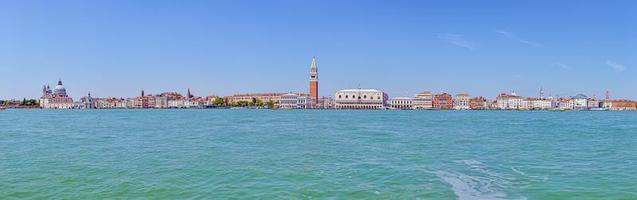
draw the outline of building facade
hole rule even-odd
[[[527,98],[526,100],[529,102],[530,106],[529,110],[547,110],[552,109],[557,107],[557,104],[553,103],[555,102],[549,99],[539,98]]]
[[[438,94],[434,95],[433,104],[433,108],[436,109],[444,109],[442,110],[452,109],[454,104],[453,103],[454,99],[453,98],[450,94],[446,93],[441,93],[443,94]]]
[[[407,97],[394,97],[396,98],[392,98],[389,100],[389,104],[390,108],[394,109],[407,110],[413,109],[413,98]]]
[[[432,93],[428,91],[424,91],[415,95],[415,96],[413,99],[413,109],[420,110],[428,110],[433,109],[433,95]]]
[[[70,109],[74,107],[73,99],[67,95],[67,92],[60,79],[52,92],[49,86],[43,86],[42,95],[40,99],[40,107],[47,109]]]
[[[637,110],[637,101],[625,100],[605,100],[603,103],[605,109],[610,110],[616,111],[631,110]]]
[[[283,109],[307,109],[309,104],[312,102],[308,101],[309,97],[308,95],[304,94],[287,93],[281,96],[279,103],[276,104],[277,107]]]
[[[470,95],[466,93],[461,93],[456,95],[453,102],[454,102],[454,109],[459,110],[469,110],[470,108]]]
[[[380,90],[372,89],[346,89],[335,92],[335,108],[338,109],[385,109],[386,103],[387,103],[388,95]]]
[[[487,99],[481,96],[473,98],[472,97],[469,101],[469,108],[472,110],[485,110],[489,109],[489,107]]]
[[[573,104],[573,109],[578,110],[587,110],[588,108],[588,98],[586,95],[582,94],[578,94],[572,98]]]
[[[252,102],[253,100],[257,100],[265,103],[271,101],[275,103],[277,103],[281,100],[281,96],[286,94],[288,93],[254,93],[250,94],[237,94],[230,97],[230,103],[247,102]]]
[[[500,93],[496,98],[496,104],[497,104],[496,108],[502,110],[516,110],[521,109],[524,107],[523,102],[523,98],[519,96],[514,93],[509,94],[505,93]]]

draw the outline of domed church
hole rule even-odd
[[[40,100],[40,105],[42,108],[53,109],[68,109],[73,108],[73,99],[67,95],[67,92],[60,79],[52,92],[49,85],[43,86],[42,92],[42,96]]]

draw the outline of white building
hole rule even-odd
[[[90,93],[90,91],[87,96],[83,97],[80,99],[80,103],[78,107],[76,108],[83,109],[95,109],[95,102]]]
[[[519,96],[518,96],[514,93],[509,94],[503,93],[499,95],[498,95],[496,99],[496,101],[497,109],[506,110],[514,110],[521,109],[523,106],[523,98]],[[528,100],[527,103],[528,105]]]
[[[413,107],[413,99],[409,97],[396,97],[389,100],[389,104],[390,108],[395,109],[405,110],[412,109]]]
[[[51,91],[50,86],[44,86],[42,92],[42,96],[40,100],[40,107],[47,109],[70,109],[74,107],[73,99],[67,95],[66,89],[63,85],[60,79],[55,87],[54,91]]]
[[[339,91],[335,93],[335,108],[338,109],[384,109],[388,98],[387,94],[379,90],[373,89],[345,89]]]
[[[572,110],[574,107],[574,101],[571,99],[559,99],[558,102],[558,109],[563,110]]]
[[[308,108],[308,100],[307,96],[291,93],[286,93],[288,94],[281,95],[279,102],[275,105],[280,108],[285,109],[304,109]]]
[[[457,94],[454,99],[454,109],[459,110],[469,110],[470,108],[470,97],[469,95],[465,93],[460,93],[462,94]]]
[[[424,92],[418,93],[413,99],[413,109],[420,110],[426,110],[433,109],[433,95],[431,92],[425,91]]]
[[[556,103],[555,105],[552,100],[548,99],[540,98],[530,98],[526,99],[528,100],[530,104],[530,108],[528,109],[535,110],[548,110],[553,108],[556,107]]]
[[[598,109],[602,108],[601,105],[601,101],[599,101],[599,100],[595,98],[590,98],[592,99],[588,99],[587,104],[588,109],[596,110],[600,110]]]
[[[184,99],[173,99],[171,100],[167,100],[167,104],[168,108],[186,108],[185,101]]]
[[[584,110],[588,109],[588,98],[587,96],[582,94],[578,94],[572,98],[573,104],[573,109],[580,110]]]
[[[334,109],[335,107],[335,100],[333,98],[327,97],[320,97],[316,108],[321,109]]]
[[[188,100],[183,101],[184,103],[184,108],[202,108],[204,107],[204,103],[200,101],[197,101],[190,99]]]

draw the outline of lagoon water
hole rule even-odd
[[[0,199],[101,199],[105,198],[180,199],[190,198],[281,199],[600,199],[637,199],[637,112],[543,112],[491,111],[426,111],[232,110],[0,110]]]

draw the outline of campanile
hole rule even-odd
[[[318,92],[318,74],[316,57],[313,57],[312,60],[310,68],[310,85],[309,90],[311,103],[312,107],[315,107],[318,103],[319,99]]]

